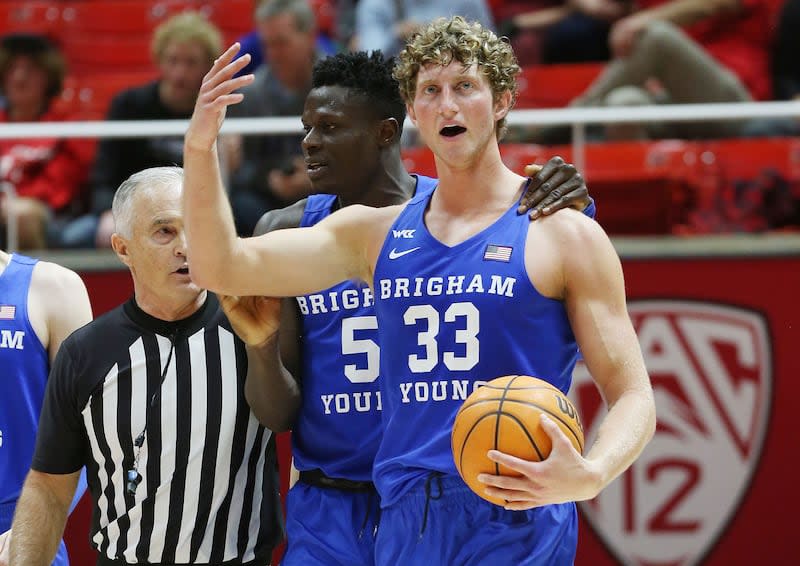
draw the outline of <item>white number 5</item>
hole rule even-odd
[[[366,368],[360,368],[355,364],[345,364],[344,369],[345,376],[353,383],[370,383],[376,380],[379,374],[379,366],[380,352],[378,344],[374,340],[367,338],[356,338],[356,331],[369,330],[377,330],[378,325],[376,316],[349,317],[342,321],[342,354],[366,354]]]

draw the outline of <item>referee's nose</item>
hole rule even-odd
[[[187,245],[185,231],[180,229],[175,240],[175,245],[174,252],[176,256],[187,257]]]

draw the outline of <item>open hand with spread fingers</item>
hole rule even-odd
[[[600,492],[601,480],[591,461],[584,458],[578,453],[562,430],[547,415],[542,415],[540,423],[552,441],[552,449],[550,455],[544,460],[539,462],[529,461],[494,450],[488,452],[489,459],[520,474],[520,477],[480,474],[477,479],[487,485],[485,490],[488,495],[507,501],[505,508],[509,510],[524,510],[545,505],[591,499]]]
[[[234,76],[250,62],[250,55],[246,54],[234,60],[240,49],[239,43],[235,43],[215,60],[212,67],[203,79],[196,102],[194,110],[185,138],[186,145],[200,149],[211,149],[215,143],[225,117],[227,107],[243,101],[243,95],[235,91],[253,82],[254,75]]]
[[[523,173],[531,179],[526,191],[521,200],[518,210],[520,214],[528,212],[531,219],[535,219],[543,215],[551,214],[563,208],[572,207],[582,212],[592,202],[583,176],[579,173],[573,164],[565,162],[560,156],[554,156],[543,166],[532,164],[526,165]]]

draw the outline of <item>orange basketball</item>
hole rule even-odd
[[[548,382],[531,376],[511,375],[497,378],[480,387],[467,397],[456,415],[451,437],[452,449],[456,467],[466,483],[476,494],[493,503],[503,505],[504,501],[485,495],[485,485],[477,480],[478,474],[519,476],[516,472],[489,460],[486,453],[492,448],[527,460],[538,461],[546,459],[551,452],[551,439],[539,425],[540,414],[546,413],[564,432],[578,452],[582,453],[584,445],[583,429],[575,407],[563,393]]]

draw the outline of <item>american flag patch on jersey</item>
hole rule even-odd
[[[487,247],[483,257],[484,260],[492,260],[496,261],[509,262],[513,249],[512,247],[489,244]]]
[[[0,320],[12,320],[15,318],[16,306],[14,305],[0,305]]]

